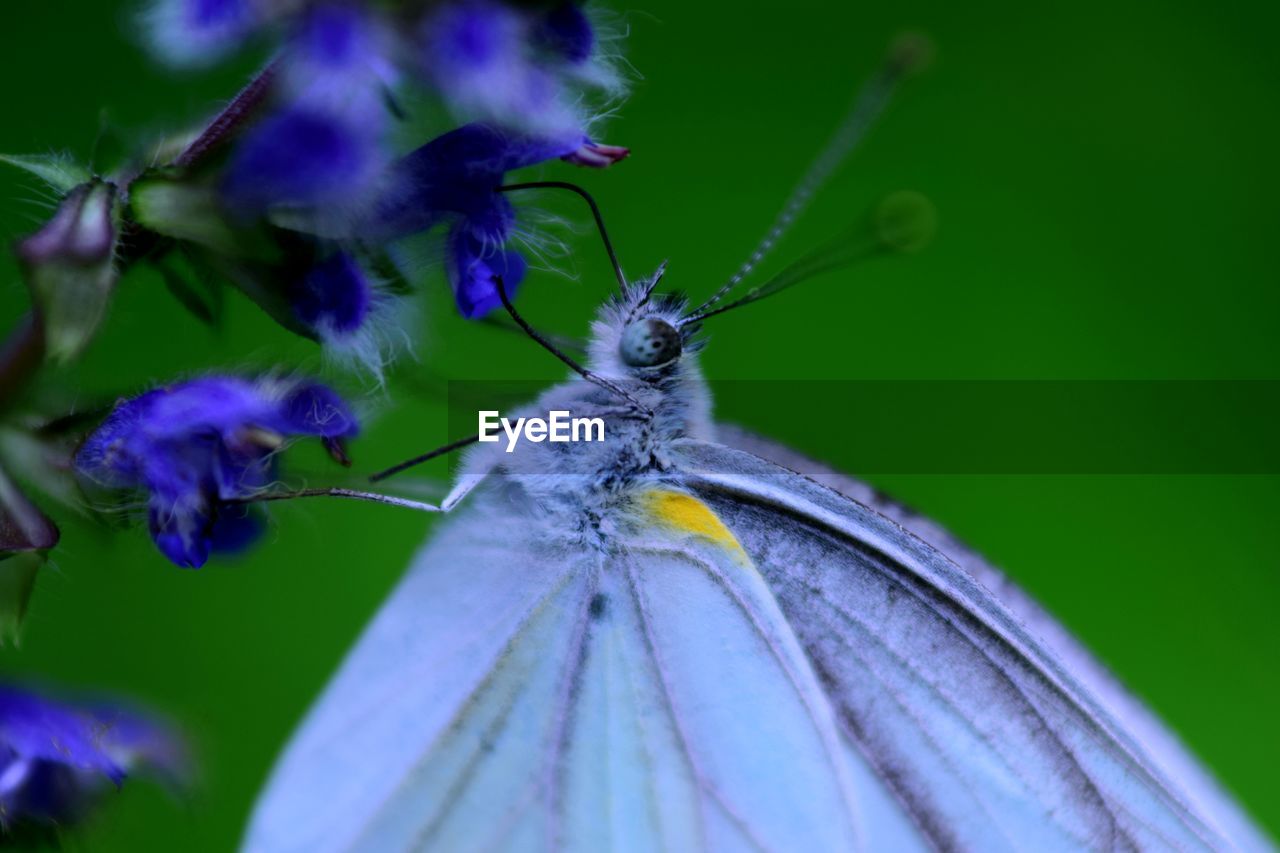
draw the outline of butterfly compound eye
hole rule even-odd
[[[670,324],[654,317],[631,323],[624,331],[619,348],[620,355],[624,363],[633,367],[654,367],[666,364],[679,356],[682,348],[680,332]]]

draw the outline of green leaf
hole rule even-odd
[[[11,418],[0,427],[0,455],[8,473],[65,508],[80,513],[85,512],[81,492],[73,472],[72,458],[83,436],[106,412],[89,408],[45,422],[34,422],[25,418]]]
[[[282,326],[300,336],[315,340],[315,333],[299,321],[281,286],[282,281],[287,273],[278,266],[231,258],[210,252],[205,252],[193,257],[195,263],[210,270],[221,279],[228,282],[239,290]]]
[[[25,616],[38,572],[48,558],[44,552],[33,551],[0,555],[0,648],[7,643],[17,646],[22,623]]]
[[[26,281],[44,324],[48,356],[54,360],[67,361],[77,357],[94,335],[104,316],[118,277],[113,261],[119,233],[117,194],[114,184],[95,179],[74,189],[65,197],[52,218],[35,234],[21,241],[16,247]]]
[[[69,193],[78,186],[90,181],[92,176],[87,169],[74,163],[66,155],[16,155],[0,154],[0,162],[7,163],[38,177],[54,189],[62,193]]]
[[[167,289],[188,312],[207,325],[216,325],[215,308],[188,280],[178,273],[162,266],[159,270]]]

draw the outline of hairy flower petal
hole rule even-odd
[[[145,22],[151,47],[160,58],[172,64],[182,66],[199,66],[220,59],[240,47],[266,21],[265,4],[257,0],[157,0],[146,14]]]
[[[363,7],[355,3],[330,1],[311,5],[293,27],[284,54],[282,77],[283,97],[294,106],[323,111],[364,127],[370,135],[384,131],[388,114],[385,104],[385,94],[396,82],[398,74],[390,56],[394,49],[390,38],[376,19]]]
[[[145,767],[177,781],[186,773],[185,750],[172,732],[151,720],[114,708],[73,706],[53,701],[28,691],[0,684],[0,829],[9,830],[28,824],[44,825],[63,824],[78,817],[104,787],[120,784],[135,767]]]
[[[236,524],[235,512],[243,516],[241,502],[266,487],[275,477],[275,458],[288,436],[309,435],[331,440],[353,436],[359,428],[350,408],[330,389],[317,383],[265,379],[254,381],[233,377],[209,376],[149,392],[119,404],[82,446],[75,459],[77,470],[92,482],[115,489],[141,490],[149,494],[149,527],[156,546],[175,564],[185,567],[201,567],[221,542],[234,542],[241,548],[250,528]]]
[[[526,272],[527,264],[518,252],[507,250],[479,239],[465,223],[459,223],[451,232],[448,243],[449,256],[448,267],[450,281],[459,310],[468,319],[478,318],[501,306],[501,300],[495,280],[495,276],[501,276],[508,298],[512,300]]]
[[[505,181],[509,171],[558,158],[577,156],[613,161],[625,155],[626,149],[595,145],[581,136],[564,139],[543,138],[510,131],[481,123],[472,123],[446,133],[405,156],[390,171],[389,187],[376,204],[363,233],[372,239],[389,240],[430,229],[441,223],[450,223],[450,233],[446,241],[447,269],[459,309],[465,317],[480,317],[500,304],[491,276],[502,273],[510,294],[514,292],[527,267],[521,254],[503,249],[514,228],[517,213],[507,194],[496,191]]]
[[[590,58],[595,46],[595,35],[590,22],[578,3],[566,0],[542,16],[534,33],[541,46],[556,53],[576,65]]]
[[[555,69],[540,61],[533,48],[535,25],[527,12],[512,5],[484,0],[466,0],[444,4],[428,18],[423,30],[422,53],[426,74],[435,86],[462,116],[505,124],[541,134],[580,133],[585,121]]]
[[[371,234],[384,240],[423,231],[452,216],[467,218],[473,230],[482,231],[489,239],[504,240],[516,216],[508,198],[493,191],[504,182],[506,172],[570,154],[580,146],[582,140],[562,141],[543,139],[505,131],[486,124],[472,123],[444,134],[400,159],[391,170],[387,193],[382,196],[367,226]]]
[[[259,214],[276,205],[295,206],[313,206],[344,201],[360,194],[377,178],[382,165],[379,132],[370,133],[369,128],[320,111],[304,108],[292,108],[273,115],[256,125],[237,147],[223,182],[223,193],[229,207],[242,214]]]
[[[341,335],[353,333],[360,328],[368,316],[373,297],[372,286],[366,275],[354,258],[346,252],[339,252],[314,266],[291,288],[290,301],[299,320],[311,328],[323,333]]]

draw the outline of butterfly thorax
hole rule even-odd
[[[509,451],[503,443],[484,445],[468,460],[471,473],[486,472],[505,493],[506,504],[553,523],[542,527],[581,541],[604,542],[615,518],[637,494],[671,476],[671,443],[683,438],[708,440],[711,436],[710,401],[697,361],[698,341],[681,339],[679,356],[660,366],[639,368],[628,365],[618,354],[625,332],[632,325],[652,318],[678,329],[684,301],[673,298],[649,298],[650,280],[631,287],[626,295],[604,305],[592,329],[588,367],[604,384],[577,378],[549,389],[536,402],[519,410],[514,416],[547,418],[552,411],[568,412],[572,418],[600,418],[604,424],[604,441],[520,442]]]

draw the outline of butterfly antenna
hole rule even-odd
[[[413,467],[479,442],[479,436],[468,436],[468,437],[454,441],[428,452],[404,461],[374,474],[368,478],[371,483],[379,482]]]
[[[585,379],[623,397],[646,413],[651,414],[650,410],[621,388],[589,371],[562,350],[559,343],[537,331],[521,316],[510,302],[501,276],[494,276],[494,281],[504,306],[520,331],[532,338]],[[465,437],[399,463],[369,476],[370,483],[376,483],[429,461],[479,442],[479,435]],[[340,495],[348,498],[353,495]],[[509,327],[498,326],[505,329]]]
[[[903,79],[926,65],[932,50],[926,37],[915,33],[898,38],[884,64],[858,94],[845,119],[796,186],[761,241],[741,266],[710,298],[693,310],[693,314],[700,315],[727,295],[758,266],[808,206],[815,194],[863,139],[874,121],[884,109],[898,85]]]
[[[600,237],[610,261],[621,293],[626,294],[627,282],[618,258],[608,234],[603,217],[597,203],[590,193],[577,184],[560,181],[538,181],[505,185],[495,188],[495,192],[510,192],[535,189],[559,189],[573,192],[585,200],[591,211]]]
[[[557,347],[528,323],[512,304],[507,293],[502,275],[494,275],[492,278],[504,307],[515,322],[527,335],[584,379],[626,400],[647,416],[652,416],[652,411],[627,391],[611,381],[597,375],[580,364]]]
[[[696,324],[708,318],[760,300],[830,271],[889,254],[918,252],[931,242],[937,227],[937,212],[928,198],[914,191],[901,191],[888,196],[877,206],[868,220],[803,256],[763,283],[753,286],[738,298],[684,317],[678,325]]]

